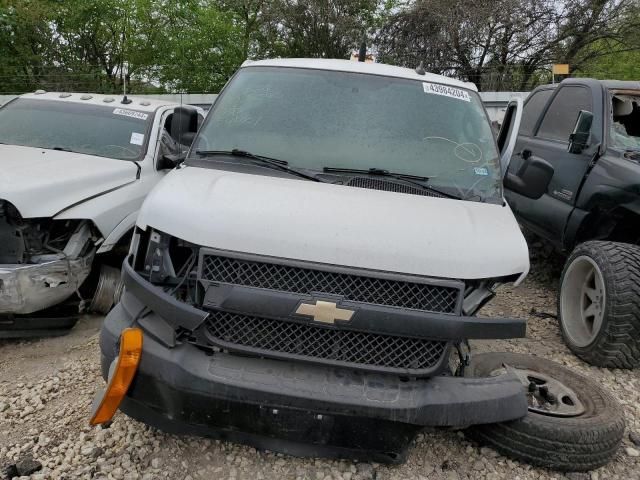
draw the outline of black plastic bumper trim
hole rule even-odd
[[[310,412],[280,409],[275,412],[262,408],[225,401],[222,408],[244,424],[251,423],[251,430],[239,429],[237,423],[209,425],[194,422],[190,423],[183,418],[169,418],[164,414],[133,398],[126,397],[119,408],[130,417],[171,434],[195,435],[244,444],[262,450],[267,450],[294,456],[316,458],[321,457],[338,458],[389,464],[400,464],[406,460],[409,448],[414,438],[424,427],[387,421],[331,415],[315,415]],[[213,402],[207,400],[206,407],[210,407]],[[286,429],[286,436],[277,435]],[[223,415],[218,418],[228,418]]]
[[[183,344],[171,349],[146,336],[137,377],[128,395],[134,400],[161,414],[166,419],[178,422],[207,424],[226,415],[220,408],[227,402],[272,409],[284,408],[320,414],[351,416],[426,426],[453,426],[458,427],[517,419],[527,414],[527,403],[523,388],[518,378],[510,374],[484,378],[436,377],[428,379],[403,381],[398,376],[359,372],[345,369],[216,353],[210,355],[190,344]],[[103,376],[117,353],[120,331],[134,323],[132,315],[120,303],[109,314],[103,326],[100,340]]]
[[[328,328],[345,329],[364,332],[438,340],[489,339],[500,339],[521,338],[526,336],[526,320],[520,319],[461,316],[412,310],[408,309],[347,301],[331,295],[306,295],[235,285],[208,285],[204,303],[207,308],[241,314],[307,324],[311,321],[310,317],[294,314],[301,303],[314,303],[318,300],[335,301],[339,308],[354,310],[353,318],[347,322],[336,321],[334,325],[313,324],[319,328]]]

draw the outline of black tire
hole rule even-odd
[[[506,364],[513,367],[537,371],[558,380],[574,391],[585,407],[585,412],[575,417],[555,417],[529,411],[525,417],[514,421],[470,427],[465,432],[468,437],[481,444],[491,446],[506,456],[535,465],[562,471],[587,471],[603,466],[614,458],[624,436],[625,422],[621,406],[595,382],[553,362],[537,357],[508,353],[486,353],[473,356],[471,364],[465,371],[465,376],[476,377],[485,377]]]
[[[577,246],[566,262],[561,279],[558,300],[558,316],[564,341],[577,356],[591,365],[613,368],[631,368],[640,367],[640,247],[635,245],[604,241],[590,241]],[[602,273],[605,293],[604,318],[597,334],[591,343],[583,346],[576,344],[567,332],[566,320],[562,318],[561,297],[567,272],[573,261],[582,256],[588,257],[596,263]]]

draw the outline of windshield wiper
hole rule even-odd
[[[431,179],[429,177],[398,173],[391,172],[387,170],[378,168],[360,169],[354,169],[334,167],[324,167],[323,170],[326,173],[341,173],[364,174],[376,176],[384,176],[407,182],[423,189],[429,190],[449,198],[456,199],[462,199],[461,197],[448,193],[447,193],[421,182],[427,182]]]
[[[242,150],[234,149],[230,151],[204,150],[197,150],[196,154],[204,157],[222,155],[229,155],[247,158],[257,161],[266,166],[293,174],[302,178],[317,182],[324,182],[320,178],[300,171],[289,166],[287,161],[258,155]]]

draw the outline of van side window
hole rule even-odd
[[[524,106],[520,129],[520,134],[522,135],[531,136],[536,123],[549,99],[554,90],[550,89],[541,90],[532,94],[527,100]]]
[[[580,110],[592,111],[591,92],[587,89],[582,87],[572,86],[564,86],[556,95],[547,111],[538,131],[537,136],[542,138],[558,140],[568,142],[569,136],[572,132],[579,114]]]

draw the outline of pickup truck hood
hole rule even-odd
[[[196,167],[185,167],[169,173],[147,197],[138,217],[138,225],[145,229],[149,226],[174,236],[202,246],[255,254],[393,272],[461,279],[479,279],[526,273],[529,269],[528,248],[515,219],[508,206],[394,193],[293,179],[236,173]]]
[[[137,166],[132,162],[67,152],[11,145],[0,145],[0,199],[6,200],[13,204],[24,218],[41,217],[50,217],[71,206],[122,186],[136,180]]]

